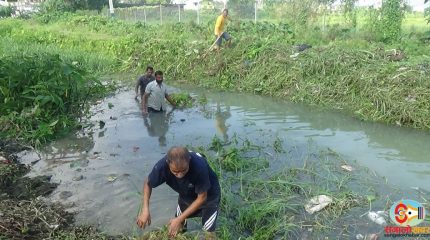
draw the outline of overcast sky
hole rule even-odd
[[[414,11],[424,11],[424,0],[406,0],[406,2],[413,7]],[[359,6],[369,6],[377,4],[381,5],[381,0],[359,0],[358,3]],[[427,7],[430,4],[426,4]]]

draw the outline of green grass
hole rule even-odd
[[[75,52],[60,57],[60,51],[54,47],[44,46],[33,43],[29,46],[15,45],[10,38],[3,38],[0,48],[4,51],[0,57],[0,100],[2,104],[0,108],[1,136],[28,142],[32,145],[39,145],[53,138],[59,134],[67,132],[75,127],[77,123],[77,116],[81,116],[85,111],[88,102],[94,97],[102,95],[108,90],[90,74],[87,64],[92,62],[92,70],[100,67],[95,61],[100,60],[99,56],[81,57]]]

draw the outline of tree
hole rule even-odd
[[[318,0],[321,5],[322,3],[323,7],[323,29],[321,30],[325,31],[326,27],[326,18],[327,10],[328,6],[330,6],[337,0]]]
[[[425,13],[427,16],[427,23],[430,23],[430,13],[429,15],[430,10],[429,12],[430,7],[429,7],[425,9]],[[425,0],[424,3],[425,5],[428,1],[429,3],[429,0]]]
[[[358,0],[341,0],[343,7],[343,12],[346,19],[351,23],[354,28],[357,26],[357,13],[355,9],[355,5]]]
[[[108,1],[106,0],[86,0],[86,8],[90,10],[96,10],[100,11],[102,10],[104,6],[108,5]]]
[[[395,41],[401,38],[401,29],[402,23],[404,16],[404,0],[384,0],[382,5],[381,12],[381,25],[380,29],[383,34],[384,40],[389,41]]]

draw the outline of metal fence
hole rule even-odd
[[[116,18],[127,21],[136,22],[141,22],[147,24],[162,24],[180,22],[194,22],[198,24],[215,21],[217,17],[226,6],[229,10],[229,14],[232,19],[244,21],[261,22],[265,21],[274,23],[285,22],[295,26],[314,25],[320,25],[323,30],[329,25],[350,25],[350,19],[345,19],[342,6],[338,3],[324,6],[321,1],[311,0],[300,0],[278,1],[269,5],[264,3],[263,0],[247,1],[241,1],[241,3],[236,5],[229,3],[225,6],[223,2],[214,1],[209,3],[196,0],[191,5],[181,4],[171,4],[143,5],[131,7],[115,8],[113,14]],[[372,4],[364,5],[356,5],[357,9],[380,8],[381,3],[377,1]],[[103,14],[110,16],[109,9],[105,9]],[[363,17],[359,19],[363,25]]]
[[[148,6],[144,6],[125,8],[116,8],[114,11],[114,16],[119,19],[134,22],[142,22],[148,24],[159,24],[177,22],[195,21],[199,23],[200,21],[199,11],[185,10],[182,5],[152,5]],[[106,13],[110,16],[110,11]]]
[[[225,7],[223,3],[216,2],[209,5],[201,5],[196,3],[192,6],[181,4],[170,4],[146,5],[123,8],[115,8],[113,16],[116,18],[127,21],[136,22],[142,22],[148,24],[159,24],[179,22],[188,22],[192,21],[198,24],[202,22],[215,20]],[[258,19],[258,12],[262,10],[260,2],[256,2],[253,4],[242,4],[239,6],[230,8],[229,11],[233,19],[248,20],[256,22]],[[111,14],[108,8],[103,12],[109,16]]]

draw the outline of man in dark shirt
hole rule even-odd
[[[145,181],[143,189],[143,207],[137,219],[137,223],[140,227],[144,228],[151,223],[151,219],[149,209],[149,200],[153,189],[165,182],[168,185],[174,190],[179,193],[178,204],[174,218],[169,221],[168,226],[169,236],[175,236],[182,227],[186,228],[186,219],[192,217],[201,216],[203,229],[213,235],[215,230],[219,204],[221,195],[220,186],[215,172],[211,169],[206,160],[201,154],[188,151],[186,147],[172,147],[164,158],[158,161]]]
[[[135,90],[136,94],[135,98],[137,99],[138,98],[138,94],[139,88],[140,86],[140,93],[141,99],[143,95],[144,95],[147,84],[152,81],[156,79],[155,78],[153,74],[154,72],[154,70],[152,66],[147,66],[146,73],[138,78],[136,84]]]

